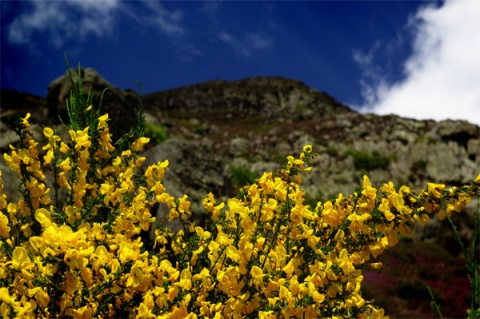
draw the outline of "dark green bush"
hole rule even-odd
[[[167,139],[168,139],[168,135],[165,129],[155,124],[147,122],[145,122],[145,137],[149,137],[150,138],[152,143],[156,145],[161,143]]]
[[[366,172],[377,169],[388,169],[390,163],[390,159],[384,156],[377,151],[373,151],[371,154],[365,151],[355,150],[347,150],[344,155],[346,157],[350,156],[353,158],[355,167],[357,170],[366,171]]]
[[[245,168],[232,165],[231,164],[229,168],[232,175],[231,182],[232,188],[237,189],[243,186],[248,184],[252,184],[254,181],[260,177],[260,175]]]

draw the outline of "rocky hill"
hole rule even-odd
[[[287,155],[298,152],[304,144],[312,143],[317,154],[315,170],[303,182],[310,200],[324,200],[339,193],[349,194],[360,184],[362,175],[367,172],[375,186],[390,180],[396,185],[407,184],[415,189],[421,189],[429,180],[450,185],[460,185],[473,179],[480,170],[480,127],[464,121],[421,121],[393,116],[379,116],[371,114],[359,114],[327,94],[310,88],[301,82],[277,77],[258,77],[229,82],[219,80],[145,95],[142,100],[147,122],[165,131],[169,138],[159,145],[151,145],[147,153],[150,162],[168,158],[172,164],[168,178],[172,188],[188,194],[197,202],[210,190],[220,197],[231,195],[242,180],[280,167]],[[60,123],[59,117],[66,119],[65,101],[71,89],[69,78],[65,75],[54,80],[49,87],[45,98],[8,90],[1,91],[1,125],[2,135],[0,146],[3,152],[8,149],[8,144],[15,141],[15,136],[7,129],[15,114],[30,112],[41,136],[41,125]],[[89,68],[80,70],[85,90],[94,90],[94,100],[97,104],[103,90],[109,88],[104,94],[102,112],[110,113],[113,136],[117,138],[135,121],[139,98],[133,90],[121,90],[113,86],[94,70]]]
[[[395,185],[407,184],[414,189],[420,190],[430,181],[452,185],[459,185],[473,180],[480,171],[480,127],[464,121],[421,121],[393,116],[381,116],[370,114],[360,114],[340,103],[326,93],[315,90],[298,81],[274,77],[256,77],[231,82],[213,81],[146,95],[142,98],[145,117],[151,128],[165,135],[146,150],[147,164],[169,158],[170,169],[166,177],[167,188],[173,195],[188,194],[198,221],[202,220],[201,198],[210,191],[222,199],[234,194],[236,189],[266,171],[275,170],[283,164],[287,155],[298,153],[304,144],[312,144],[316,154],[314,171],[303,180],[308,202],[322,201],[339,193],[350,194],[361,182],[362,174],[368,174],[376,187],[387,181],[393,181]],[[65,102],[71,88],[68,78],[64,75],[53,81],[44,98],[9,90],[1,90],[0,152],[8,151],[8,143],[16,143],[16,138],[9,128],[16,114],[32,113],[32,130],[41,140],[43,124],[57,125],[58,131],[66,133],[58,118],[66,119]],[[94,89],[94,101],[99,102],[102,90],[108,88],[104,95],[102,112],[109,112],[114,138],[118,138],[135,119],[135,109],[140,99],[134,91],[115,88],[93,69],[84,69],[80,71],[85,89]],[[418,232],[417,239],[441,244],[454,256],[459,252],[447,223],[434,222]],[[474,205],[469,212],[457,220],[464,240],[471,243],[471,218]],[[0,160],[8,195],[14,199],[19,196],[14,177]]]

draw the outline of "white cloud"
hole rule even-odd
[[[170,36],[177,36],[182,35],[185,31],[181,24],[183,17],[183,12],[178,10],[172,11],[168,10],[162,3],[158,1],[145,0],[141,2],[147,9],[150,14],[143,14],[139,15],[128,9],[124,11],[127,13],[141,24],[148,25],[155,27],[158,27],[160,31]]]
[[[236,54],[243,57],[247,57],[251,56],[253,50],[259,50],[268,48],[273,45],[273,40],[262,32],[250,33],[246,34],[241,40],[226,31],[222,30],[222,31],[218,33],[218,37],[223,43],[227,44],[233,48]]]
[[[49,39],[55,46],[59,47],[63,45],[66,40],[76,37],[84,37],[91,34],[101,37],[101,36],[111,34],[113,25],[113,13],[117,8],[119,4],[117,0],[91,1],[74,0],[68,1],[30,1],[32,9],[17,17],[8,28],[8,38],[12,43],[19,44],[27,44],[31,42],[36,33],[48,33]],[[78,12],[78,16],[74,15]]]
[[[248,57],[250,54],[250,50],[234,36],[227,32],[223,30],[218,34],[218,38],[226,44],[231,46],[233,48],[237,55]]]
[[[246,35],[245,41],[249,47],[253,48],[254,49],[261,49],[270,47],[273,43],[271,39],[261,33],[251,33]]]
[[[364,77],[361,81],[365,103],[359,110],[366,112],[371,112],[379,114],[396,114],[404,117],[439,120],[450,119],[465,119],[480,126],[480,38],[479,34],[480,26],[480,2],[476,0],[447,0],[441,7],[432,6],[422,7],[409,21],[407,27],[414,32],[413,53],[403,64],[405,76],[403,80],[392,83],[382,75],[381,68],[375,65],[373,59],[374,50],[366,54],[355,52],[353,58],[362,68]]]
[[[211,18],[215,18],[220,7],[222,3],[222,1],[220,0],[205,0],[200,10],[202,12],[206,14]]]
[[[162,3],[158,1],[144,0],[135,2],[116,0],[73,0],[63,1],[29,0],[30,8],[16,18],[8,27],[8,38],[11,43],[30,46],[32,52],[36,52],[38,35],[46,35],[49,43],[58,48],[62,47],[70,40],[82,40],[91,35],[99,37],[115,37],[120,35],[114,33],[116,24],[128,22],[138,25],[149,31],[157,31],[169,37],[172,45],[177,52],[177,57],[184,61],[190,61],[195,57],[203,54],[196,46],[188,41],[185,36],[187,32],[184,26],[184,14],[181,10],[170,10]]]

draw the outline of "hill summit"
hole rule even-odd
[[[264,120],[287,118],[293,120],[304,120],[342,113],[353,112],[350,108],[340,103],[326,93],[320,92],[307,86],[303,82],[277,77],[254,77],[231,82],[216,80],[156,93],[145,95],[144,103],[147,108],[157,109],[166,112],[178,117],[185,117],[200,116],[209,118],[228,119],[235,117],[249,118],[258,117]]]

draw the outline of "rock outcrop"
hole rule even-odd
[[[177,117],[189,118],[197,116],[213,119],[230,119],[238,117],[249,118],[257,118],[263,121],[275,119],[302,120],[315,118],[342,113],[353,112],[347,106],[343,105],[327,94],[310,88],[301,82],[277,77],[258,77],[230,82],[217,80],[186,87],[146,95],[144,101],[146,107],[161,111],[166,114],[171,114]]]

